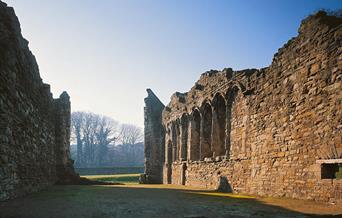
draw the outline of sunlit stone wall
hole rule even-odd
[[[274,56],[272,64],[268,68],[234,71],[230,68],[219,71],[211,71],[204,73],[191,89],[185,93],[176,93],[171,97],[171,101],[165,108],[162,115],[165,134],[164,148],[165,152],[163,176],[163,183],[182,184],[212,189],[216,189],[224,176],[233,192],[266,196],[286,197],[336,202],[342,202],[342,180],[338,178],[341,174],[342,152],[341,136],[342,132],[342,19],[320,12],[305,19],[300,26],[298,36],[288,41]]]

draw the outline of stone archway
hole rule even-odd
[[[200,160],[204,160],[204,158],[208,158],[212,157],[211,144],[212,121],[212,109],[211,105],[207,102],[206,102],[202,105],[201,112],[202,115],[201,120],[201,124],[200,151]]]
[[[216,94],[213,100],[212,129],[212,141],[211,139],[212,147],[212,151],[214,156],[221,156],[225,155],[225,149],[226,127],[226,104],[225,100],[222,96],[221,94]]]
[[[189,149],[188,155],[188,159],[194,161],[199,160],[200,158],[200,129],[201,117],[200,113],[198,109],[194,109],[191,115],[190,125],[189,129],[188,142],[189,146],[188,151]]]

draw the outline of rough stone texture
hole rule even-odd
[[[342,19],[320,12],[304,20],[299,29],[299,35],[288,42],[275,54],[272,64],[268,68],[234,71],[230,68],[219,71],[210,71],[203,74],[188,93],[176,93],[171,97],[171,101],[162,112],[162,121],[165,131],[165,151],[163,183],[183,184],[211,189],[219,189],[222,178],[226,178],[233,192],[265,196],[285,197],[336,202],[342,202],[342,179],[322,179],[320,160],[331,159],[339,160],[342,156],[342,46]],[[145,114],[145,119],[149,119],[150,114]]]
[[[70,103],[68,94],[65,92],[57,99],[53,99],[51,94],[49,85],[43,83],[40,77],[38,67],[34,57],[28,48],[28,42],[22,37],[19,22],[13,10],[4,3],[0,1],[0,200],[4,200],[16,197],[31,192],[39,190],[58,181],[63,182],[74,178],[78,178],[74,172],[72,162],[69,158],[70,114]]]
[[[163,145],[164,139],[163,137],[164,133],[162,123],[162,112],[165,106],[161,102],[150,89],[147,89],[148,97],[145,98],[145,105],[144,112],[145,116],[144,125],[144,143],[145,147],[144,151],[145,157],[145,170],[144,174],[140,176],[140,183],[162,183],[163,162],[164,156],[164,149]]]

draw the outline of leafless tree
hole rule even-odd
[[[96,139],[97,149],[97,153],[96,151],[97,157],[98,165],[102,165],[104,163],[106,154],[108,151],[108,146],[111,144],[115,144],[118,138],[118,122],[114,121],[112,118],[104,116],[100,117],[98,117],[98,125],[97,130],[95,135]]]
[[[84,113],[82,112],[73,112],[71,116],[71,133],[72,131],[71,138],[71,142],[77,143],[76,144],[77,148],[77,152],[76,165],[81,165],[82,163],[83,152],[82,139],[81,126],[83,126],[84,119],[83,118]]]
[[[138,143],[138,142],[142,142],[143,138],[143,133],[141,128],[134,125],[128,124],[122,124],[120,127],[120,140],[123,145],[128,144],[132,145]]]
[[[110,144],[114,145],[119,135],[118,122],[109,117],[98,115],[93,113],[85,112],[73,112],[71,116],[72,130],[72,141],[76,142],[77,147],[77,151],[76,166],[80,166],[101,165],[105,160],[106,153]]]

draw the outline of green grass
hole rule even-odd
[[[132,184],[138,184],[139,182],[139,175],[141,174],[119,174],[115,175],[97,175],[81,176],[90,180],[97,181],[113,183],[122,183],[127,184],[125,183]]]

